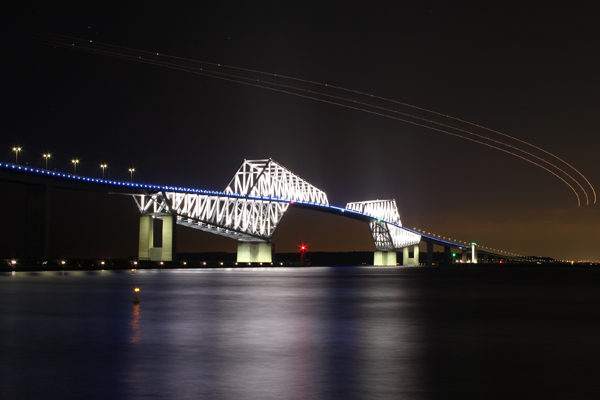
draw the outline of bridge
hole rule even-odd
[[[290,207],[294,207],[333,214],[362,221],[368,224],[375,247],[373,265],[397,265],[397,251],[402,251],[402,265],[419,265],[420,242],[427,244],[427,265],[432,265],[434,245],[443,246],[446,262],[450,263],[453,249],[460,251],[463,262],[477,262],[478,250],[486,258],[519,258],[479,249],[475,242],[469,245],[426,235],[403,226],[395,200],[370,200],[347,203],[345,207],[330,206],[326,193],[271,159],[244,160],[223,192],[161,185],[156,185],[100,179],[0,162],[0,180],[27,184],[26,257],[33,259],[48,259],[49,193],[51,187],[130,195],[134,200],[140,212],[138,259],[154,261],[176,261],[175,224],[230,238],[238,242],[237,259],[238,263],[271,263],[273,259],[272,239],[278,225]],[[154,247],[154,219],[162,220],[162,248]]]

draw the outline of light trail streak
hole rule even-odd
[[[545,163],[553,167],[576,183],[585,195],[587,204],[589,205],[589,200],[587,192],[581,184],[567,172],[556,165],[532,153],[512,145],[495,140],[486,136],[455,127],[432,120],[408,114],[401,111],[391,109],[341,97],[322,93],[315,93],[325,97],[360,105],[372,108],[390,112],[451,129],[488,140],[505,146],[528,155]],[[250,78],[240,77],[230,74],[211,71],[201,72],[196,68],[191,70],[187,67],[180,68],[176,65],[168,63],[158,63],[151,61],[147,63],[181,70],[187,72],[193,73],[243,84],[247,84],[240,79],[250,81]],[[467,137],[456,134],[452,134],[444,130],[435,129],[426,125],[420,124],[413,124],[418,126],[436,130],[440,132],[446,133],[463,139],[467,139],[477,143],[483,144],[495,149],[501,150],[507,153],[527,161],[531,161],[512,152],[501,149],[478,140],[468,139]],[[279,92],[320,101],[320,99],[304,95],[267,86],[252,83],[249,85]],[[382,116],[395,119],[404,122],[413,123],[407,120],[399,118],[394,118],[386,114],[374,113],[359,107],[348,107],[349,108]],[[287,85],[275,84],[268,82],[264,82],[266,84],[304,92],[314,93],[308,90],[302,89]],[[332,101],[326,101],[327,103],[345,107],[345,105]],[[534,165],[542,167],[540,164],[533,162]],[[579,196],[576,191],[579,205],[580,205]],[[550,172],[548,168],[542,168]]]
[[[524,160],[549,172],[566,184],[575,193],[579,207],[581,203],[577,190],[560,175],[539,163],[514,152],[519,152],[547,164],[577,184],[586,197],[586,203],[590,204],[587,192],[578,180],[552,162],[516,146],[455,126],[415,115],[373,103],[374,99],[389,103],[403,106],[470,125],[522,143],[542,152],[560,161],[581,176],[590,187],[594,195],[594,204],[597,198],[594,188],[583,174],[568,163],[555,155],[541,148],[522,140],[471,122],[409,104],[354,90],[307,80],[243,68],[173,56],[160,55],[158,53],[70,38],[59,36],[40,35],[33,37],[42,42],[81,51],[144,63],[237,83],[301,97],[400,121],[474,142],[506,153]],[[316,86],[330,91],[335,90],[367,97],[367,101],[353,99],[308,88],[304,88],[276,81],[293,81]],[[271,81],[253,76],[238,75],[228,72],[222,72],[221,69],[238,71],[271,78]],[[215,71],[198,66],[198,64],[219,69]],[[398,115],[417,120],[418,122],[396,116]],[[446,130],[448,129],[463,133],[468,136]],[[473,135],[486,141],[474,139]],[[439,127],[427,125],[425,123],[436,125]],[[515,151],[499,147],[504,146]],[[191,66],[184,63],[192,63]]]
[[[594,205],[597,201],[597,196],[594,188],[586,177],[576,168],[561,158],[546,150],[528,142],[507,134],[458,118],[431,110],[406,103],[363,92],[333,85],[326,84],[314,81],[261,71],[238,67],[208,62],[173,56],[167,56],[169,57],[186,61],[197,62],[205,64],[258,74],[287,79],[299,82],[307,83],[323,87],[335,89],[368,97],[415,109],[460,122],[485,130],[492,132],[527,145],[547,154],[563,163],[576,172],[584,179],[593,192],[594,198]],[[536,156],[533,156],[560,170],[577,183],[584,193],[587,199],[588,197],[587,193],[580,183],[564,171],[548,161]],[[476,135],[473,133],[454,127],[450,128]],[[520,151],[532,155],[532,154],[518,148],[512,147]],[[489,140],[494,140],[481,135],[477,135]],[[368,106],[375,107],[375,106],[363,103]],[[440,123],[429,121],[441,125],[445,125]],[[415,116],[409,116],[414,118],[421,119]],[[587,204],[590,203],[588,198]],[[404,115],[410,115],[402,113]]]
[[[237,67],[200,61],[211,65],[217,65],[232,69],[244,71],[292,80],[335,89],[388,102],[415,109],[460,122],[485,130],[492,132],[530,146],[538,150],[547,154],[565,164],[579,174],[586,182],[590,187],[594,195],[594,205],[597,201],[597,196],[594,188],[586,177],[578,170],[573,166],[561,158],[546,150],[528,142],[507,134],[486,127],[469,121],[438,112],[406,103],[363,92],[338,86],[321,83],[319,82],[265,72]],[[558,169],[560,169],[546,160],[542,160]],[[194,60],[176,57],[175,58],[190,61]],[[587,199],[587,194],[581,185],[579,185],[586,195]],[[450,127],[453,129],[463,130],[454,127]],[[485,139],[493,140],[490,137]],[[520,149],[518,151],[524,151]]]

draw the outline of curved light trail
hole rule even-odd
[[[579,207],[581,203],[580,194],[571,183],[575,183],[584,195],[588,206],[590,201],[587,191],[582,184],[563,168],[570,169],[582,178],[592,191],[594,205],[597,200],[596,192],[590,182],[581,172],[559,157],[539,147],[517,138],[471,122],[413,105],[350,89],[292,77],[243,68],[173,56],[168,56],[157,53],[55,35],[35,35],[34,39],[45,43],[86,52],[150,64],[213,78],[237,83],[292,95],[396,120],[443,133],[483,145],[503,152],[519,158],[547,171],[565,183],[575,193]],[[452,125],[452,121],[463,123],[501,136],[523,144],[552,157],[566,166],[562,168],[544,158],[514,145],[495,139],[491,137]],[[389,104],[402,106],[421,111],[427,114],[444,118],[450,121],[440,122],[426,117],[410,114],[401,110],[390,108]],[[356,99],[346,97],[344,93],[349,93],[363,98]],[[376,104],[378,100],[385,104]]]

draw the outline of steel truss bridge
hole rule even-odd
[[[271,159],[245,160],[222,192],[179,187],[155,185],[98,179],[4,163],[0,163],[0,180],[18,181],[39,189],[26,191],[38,197],[38,201],[27,201],[38,206],[33,212],[40,219],[40,204],[44,204],[45,192],[38,187],[45,185],[47,191],[49,186],[127,194],[132,196],[140,212],[139,260],[175,261],[175,224],[227,237],[238,241],[238,262],[272,262],[271,241],[278,225],[289,208],[296,207],[334,214],[366,222],[371,232],[375,247],[374,265],[396,265],[396,251],[403,251],[402,265],[419,265],[419,243],[424,240],[427,244],[427,264],[431,264],[434,244],[443,246],[448,259],[451,247],[461,249],[464,262],[467,252],[471,251],[471,261],[477,262],[476,247],[444,240],[403,227],[395,200],[372,200],[348,203],[344,208],[330,205],[326,193]],[[154,229],[153,219],[163,219],[162,248],[153,248]],[[47,242],[38,235],[32,238],[34,243],[38,243],[37,256],[43,256],[47,249]],[[31,227],[35,232],[48,231],[47,227]],[[487,251],[485,255],[508,257]],[[412,248],[413,257],[409,257]]]

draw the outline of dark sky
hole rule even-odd
[[[448,135],[377,116],[296,97],[155,66],[54,47],[32,40],[32,34],[52,33],[177,56],[259,70],[358,90],[451,115],[522,139],[561,157],[584,174],[592,185],[599,185],[600,59],[599,13],[593,2],[541,7],[482,2],[453,4],[431,1],[405,2],[392,6],[366,2],[348,4],[264,2],[189,2],[190,6],[148,1],[132,7],[124,3],[30,2],[16,13],[4,36],[5,61],[12,73],[3,75],[1,159],[13,160],[12,145],[23,145],[22,162],[43,166],[42,152],[52,151],[51,168],[69,170],[71,157],[81,158],[80,173],[98,176],[100,162],[109,162],[110,177],[128,179],[127,168],[136,167],[136,180],[222,190],[244,159],[272,158],[328,193],[331,204],[343,206],[350,201],[395,198],[405,226],[520,254],[579,260],[600,260],[598,205],[577,207],[577,200],[570,188],[550,173],[510,155]],[[137,247],[137,213],[132,199],[58,192],[53,195],[53,219],[61,221],[62,228],[53,238],[53,251],[58,254],[130,255]],[[313,250],[374,250],[367,227],[328,216],[293,212],[275,236],[278,251],[293,251],[301,241],[309,241]],[[196,232],[182,232],[179,251],[235,250],[235,243]],[[20,207],[15,196],[3,196],[3,207]],[[4,193],[21,193],[17,186],[2,184]],[[6,226],[20,234],[18,224],[8,219]],[[87,231],[89,235],[69,236],[68,231]]]

